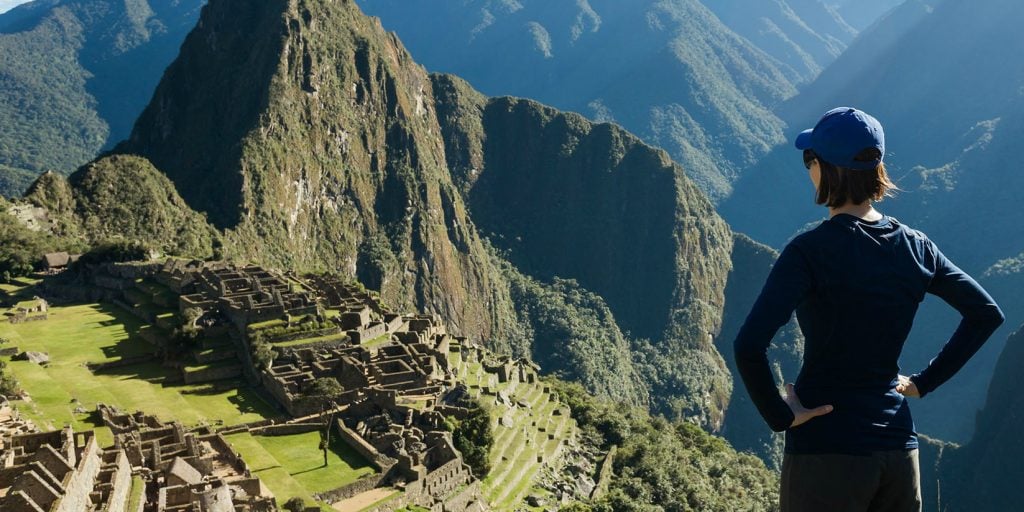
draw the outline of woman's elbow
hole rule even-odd
[[[1005,315],[999,306],[995,304],[991,304],[990,308],[988,308],[988,320],[995,329],[1005,322],[1006,318]]]
[[[999,306],[992,302],[977,310],[973,317],[973,321],[974,325],[981,326],[993,331],[1005,322],[1005,315]]]

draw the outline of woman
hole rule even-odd
[[[882,162],[885,151],[883,130],[877,120],[862,111],[844,107],[828,111],[813,129],[804,131],[795,140],[816,191],[815,203],[828,206],[830,218],[792,240],[783,250],[734,343],[738,370],[756,407],[773,430],[787,432],[780,493],[782,511],[920,511],[921,505],[916,434],[906,397],[924,397],[955,374],[1003,321],[1003,314],[993,300],[972,278],[952,264],[924,234],[878,212],[872,205],[894,190]],[[899,373],[898,359],[918,307],[926,292],[939,296],[964,316],[959,326],[936,357],[921,371],[907,378]],[[777,329],[786,323],[795,309],[805,340],[804,363],[794,385],[787,383],[785,396],[780,395],[765,353]]]

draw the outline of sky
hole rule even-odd
[[[27,2],[29,0],[0,0],[0,13],[3,13],[18,5],[22,4]]]

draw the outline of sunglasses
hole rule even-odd
[[[817,159],[817,155],[811,149],[807,149],[803,151],[803,159],[804,165],[807,170],[810,170],[813,161]]]

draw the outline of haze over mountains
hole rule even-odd
[[[94,157],[99,152],[126,137],[135,118],[149,99],[164,69],[177,54],[178,46],[197,19],[203,0],[183,0],[171,2],[129,2],[109,0],[41,0],[20,6],[0,16],[0,129],[0,194],[13,195],[25,189],[31,180],[47,169],[68,174]]]
[[[79,227],[89,244],[119,236],[153,242],[169,254],[231,256],[285,268],[342,271],[381,293],[389,303],[442,314],[449,325],[506,353],[531,357],[545,370],[582,382],[591,392],[719,429],[734,446],[777,462],[779,446],[731,378],[731,338],[769,270],[778,248],[800,227],[823,217],[825,211],[810,204],[806,175],[788,140],[834,104],[854,104],[878,116],[887,127],[890,169],[906,192],[884,210],[929,233],[953,259],[983,280],[1008,312],[1007,331],[1024,320],[1022,219],[1009,207],[1021,185],[1007,163],[1024,125],[1021,106],[1022,72],[1000,57],[1024,50],[1014,34],[1024,8],[1009,0],[971,2],[909,0],[882,17],[895,2],[742,2],[644,1],[641,8],[610,1],[433,3],[362,0],[357,4],[382,18],[381,27],[350,5],[313,1],[211,2],[200,25],[185,39],[196,5],[75,0],[30,3],[0,18],[0,47],[20,49],[0,58],[0,113],[12,121],[0,125],[0,172],[17,191],[44,168],[69,173],[120,139],[128,140],[66,181],[53,173],[37,181],[27,199]],[[1001,332],[957,380],[914,407],[919,426],[940,438],[967,444],[941,468],[1011,464],[985,437],[1008,439],[1016,424],[989,405],[970,434],[1005,336]],[[924,309],[903,365],[910,370],[924,364],[951,331],[954,314]],[[772,348],[783,375],[794,376],[802,350],[799,331],[790,324]],[[1008,348],[988,396],[1002,397],[1016,357]],[[29,65],[51,55],[63,81],[54,85]],[[44,122],[23,114],[28,104],[61,122]],[[950,504],[983,498],[951,490]],[[530,97],[591,119],[526,100],[485,93]],[[118,95],[135,98],[113,107]]]

